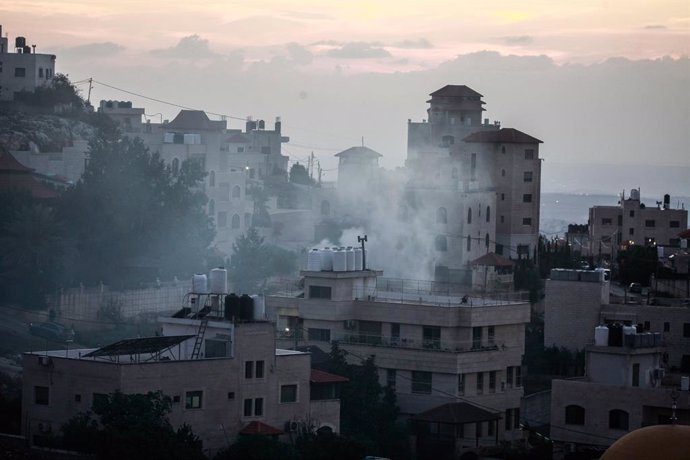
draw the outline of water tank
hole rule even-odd
[[[596,346],[608,346],[609,331],[608,327],[601,325],[596,327],[595,328],[595,335],[594,337]]]
[[[17,36],[15,40],[15,48],[21,48],[23,49],[26,45],[26,41],[25,37],[19,36]]]
[[[249,321],[253,320],[254,316],[254,300],[248,294],[243,294],[239,299],[239,318],[244,321]]]
[[[363,253],[361,248],[355,248],[354,251],[354,270],[359,271],[363,270]]]
[[[307,262],[307,271],[321,271],[321,255],[318,249],[313,249],[308,253]]]
[[[321,252],[321,271],[333,271],[333,252],[330,248],[326,247]]]
[[[195,274],[192,278],[192,293],[204,294],[208,292],[208,288],[207,277],[205,274]]]
[[[333,253],[333,271],[342,272],[347,270],[347,259],[346,252],[341,249],[336,249]]]
[[[610,346],[619,347],[623,346],[623,326],[619,323],[615,323],[609,326],[609,330],[608,345]]]
[[[253,300],[253,320],[258,321],[262,321],[266,320],[265,305],[265,299],[263,295],[252,295],[251,297]]]
[[[640,200],[640,193],[639,189],[632,189],[630,193],[630,199],[633,200]]]
[[[209,282],[209,289],[210,293],[217,294],[223,294],[227,293],[228,289],[227,284],[227,269],[220,267],[219,268],[215,268],[210,271]]]
[[[624,345],[631,348],[635,346],[635,336],[637,332],[636,327],[631,325],[632,326],[623,326]]]
[[[240,314],[240,298],[234,293],[225,296],[224,307],[224,318],[228,320],[232,320],[234,318],[239,318]]]
[[[346,250],[346,270],[349,271],[354,271],[355,269],[355,257],[354,250],[350,245]]]

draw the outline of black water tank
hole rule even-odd
[[[243,294],[239,299],[239,307],[240,311],[239,318],[245,321],[249,321],[253,319],[254,311],[254,299],[247,294]]]
[[[623,346],[623,328],[622,324],[618,323],[613,324],[608,326],[609,328],[609,336],[608,345],[611,346],[619,347]]]
[[[225,319],[230,320],[234,318],[239,319],[240,315],[240,299],[234,292],[229,295],[225,295],[224,315]]]

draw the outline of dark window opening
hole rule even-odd
[[[585,421],[585,410],[583,407],[575,405],[570,405],[565,408],[565,423],[571,425],[584,425]]]
[[[332,291],[330,286],[326,286],[310,285],[309,290],[309,299],[331,299]]]

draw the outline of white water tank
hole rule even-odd
[[[329,271],[333,270],[333,252],[330,248],[326,247],[321,252],[321,271]]]
[[[321,255],[318,249],[313,249],[308,253],[307,264],[307,271],[321,271]]]
[[[608,346],[609,331],[608,327],[602,325],[595,327],[595,346]]]
[[[640,200],[640,190],[638,189],[632,189],[630,192],[630,199],[633,200]]]
[[[333,252],[333,271],[339,272],[343,272],[347,270],[347,259],[346,252],[342,249],[338,249]]]
[[[256,321],[261,321],[266,320],[265,305],[265,297],[262,295],[252,295],[251,297],[254,301],[253,319]]]
[[[624,325],[623,328],[623,332],[624,336],[627,335],[635,335],[637,332],[637,330],[635,326],[630,326]]]
[[[363,253],[361,248],[355,248],[354,251],[354,269],[355,271],[359,271],[363,270]]]
[[[204,294],[208,292],[208,280],[206,274],[195,274],[192,278],[192,293]]]
[[[220,267],[222,268],[215,268],[210,271],[209,282],[209,289],[210,293],[215,294],[226,294],[228,290],[227,279],[227,269]]]
[[[349,271],[354,271],[355,269],[355,259],[354,250],[350,245],[346,250],[346,270]]]

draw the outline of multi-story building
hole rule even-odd
[[[490,124],[488,119],[482,120],[483,104],[482,95],[465,86],[448,85],[430,94],[428,118],[420,123],[408,121],[408,151],[406,163],[410,178],[409,187],[415,208],[422,206],[436,211],[438,228],[434,227],[437,253],[436,274],[438,278],[467,281],[468,263],[487,252],[495,252],[512,258],[531,257],[536,248],[538,239],[541,168],[539,154],[540,140],[514,129],[501,128],[499,123]]]
[[[335,432],[339,430],[340,402],[335,396],[334,386],[347,379],[320,371],[311,372],[309,353],[275,348],[275,329],[272,323],[252,319],[252,312],[240,318],[223,313],[221,296],[191,296],[201,301],[182,310],[170,318],[160,318],[161,336],[125,340],[97,349],[69,349],[24,353],[23,358],[22,432],[32,444],[41,443],[41,437],[49,433],[57,434],[62,424],[78,413],[88,411],[95,399],[119,390],[127,395],[159,390],[172,401],[172,409],[168,417],[174,427],[187,423],[203,442],[203,449],[210,453],[224,447],[240,433],[255,433],[257,427],[272,434],[287,433],[303,421],[314,422],[317,428],[327,426]],[[194,310],[194,306],[204,303],[206,307]]]
[[[374,354],[381,384],[390,386],[395,390],[402,413],[409,417],[449,403],[465,402],[482,410],[477,412],[479,419],[462,422],[471,426],[465,434],[471,445],[514,439],[520,436],[517,424],[511,423],[519,418],[520,400],[522,396],[521,365],[524,348],[525,326],[531,315],[529,302],[504,294],[502,298],[476,297],[453,293],[447,283],[384,279],[378,271],[357,269],[348,271],[304,271],[295,291],[268,296],[266,302],[268,317],[276,322],[281,345],[309,344],[327,348],[336,340],[355,365]],[[495,414],[512,421],[504,424],[495,424]]]
[[[204,111],[182,110],[172,121],[160,123],[142,122],[143,109],[132,107],[131,102],[113,101],[101,101],[99,110],[117,121],[126,136],[140,138],[151,151],[158,152],[174,173],[178,171],[183,160],[199,160],[207,174],[203,187],[209,199],[208,214],[214,219],[216,226],[215,246],[228,256],[232,251],[232,245],[237,237],[245,233],[252,224],[255,202],[251,192],[253,187],[262,188],[267,181],[287,181],[287,157],[281,154],[281,144],[290,140],[281,133],[281,121],[277,118],[273,130],[266,129],[264,121],[247,119],[244,132],[240,129],[228,129],[226,120],[210,120]]]
[[[628,198],[621,194],[618,206],[595,206],[589,209],[589,238],[590,244],[589,255],[610,259],[615,259],[616,248],[633,244],[638,245],[667,245],[677,247],[680,243],[679,233],[688,227],[688,211],[684,209],[672,209],[669,194],[665,195],[662,201],[657,202],[657,206],[646,206],[641,202],[639,189],[632,189]]]
[[[2,26],[0,26],[0,100],[13,100],[16,92],[25,91],[33,91],[38,87],[48,85],[54,76],[56,56],[51,54],[40,54],[35,52],[36,45],[27,46],[26,37],[16,36],[14,52],[10,50],[8,36],[2,36]]]
[[[672,382],[664,376],[662,350],[653,343],[643,343],[625,336],[627,342],[611,343],[608,337],[602,337],[602,341],[586,348],[586,374],[583,378],[553,380],[551,394],[551,420],[550,437],[554,442],[554,458],[563,458],[565,453],[577,454],[579,458],[598,458],[606,447],[627,433],[644,426],[670,423],[674,416],[680,424],[690,424],[690,392],[676,381]],[[585,456],[588,451],[591,457]]]

